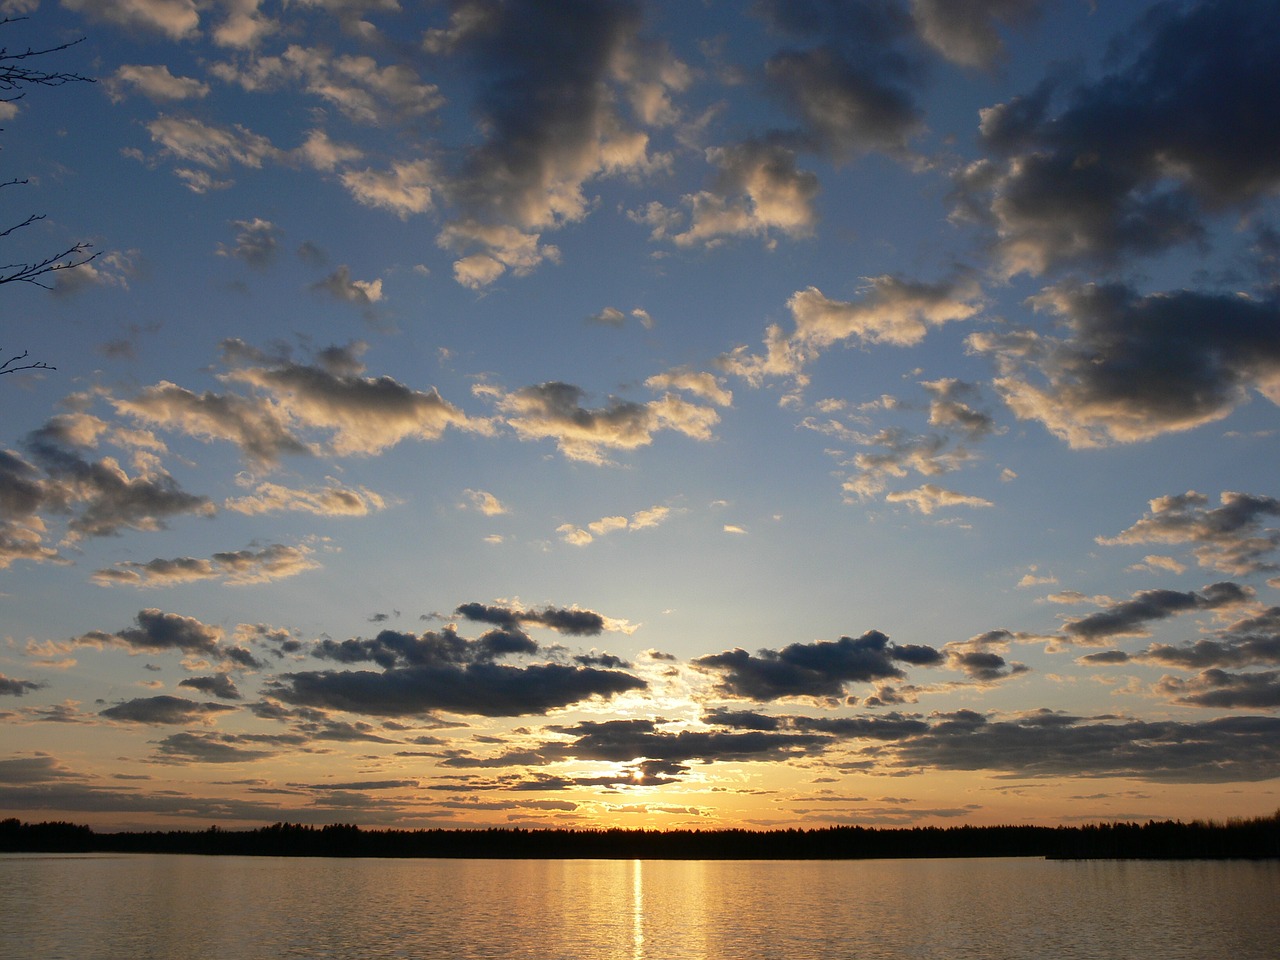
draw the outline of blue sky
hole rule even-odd
[[[5,61],[93,81],[19,87],[2,104],[5,226],[43,216],[0,238],[16,268],[86,242],[89,262],[2,284],[0,499],[0,812],[111,827],[341,821],[377,825],[743,826],[1031,822],[1257,815],[1275,809],[1280,760],[1280,506],[1275,485],[1280,319],[1277,291],[1276,11],[1248,2],[1091,4],[1082,0],[913,0],[665,3],[342,0],[0,0]]]

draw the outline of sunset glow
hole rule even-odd
[[[366,827],[806,827],[1255,817],[1280,808],[1280,237],[1276,221],[1280,171],[1280,5],[1248,2],[1094,3],[1083,0],[439,0],[0,0],[0,46],[25,64],[84,77],[0,92],[0,227],[1,261],[27,264],[85,242],[87,263],[0,285],[0,568],[0,816],[127,828],[353,823]]]

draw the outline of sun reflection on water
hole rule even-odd
[[[643,960],[644,955],[644,904],[643,881],[643,862],[637,859],[633,861],[632,879],[633,923],[633,960]]]

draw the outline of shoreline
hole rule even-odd
[[[1164,821],[1098,823],[1078,826],[972,826],[889,828],[847,826],[752,831],[739,829],[671,830],[504,828],[364,829],[351,823],[317,826],[283,823],[238,831],[213,826],[205,830],[95,832],[91,827],[64,822],[27,823],[11,818],[0,822],[0,852],[47,853],[165,853],[256,856],[451,859],[818,860],[1035,857],[1053,860],[1161,860],[1280,859],[1280,814],[1225,823]]]

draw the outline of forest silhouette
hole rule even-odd
[[[282,823],[246,830],[227,830],[216,826],[200,831],[96,832],[87,826],[64,822],[25,823],[13,818],[0,821],[0,852],[93,853],[166,853],[214,855],[408,858],[524,859],[780,860],[1029,857],[1064,859],[1280,859],[1280,813],[1265,817],[1215,822],[1148,821],[1049,827],[1028,825],[885,828],[850,826],[755,831],[742,829],[668,830],[513,828],[468,829],[370,830],[351,824],[310,825]]]

